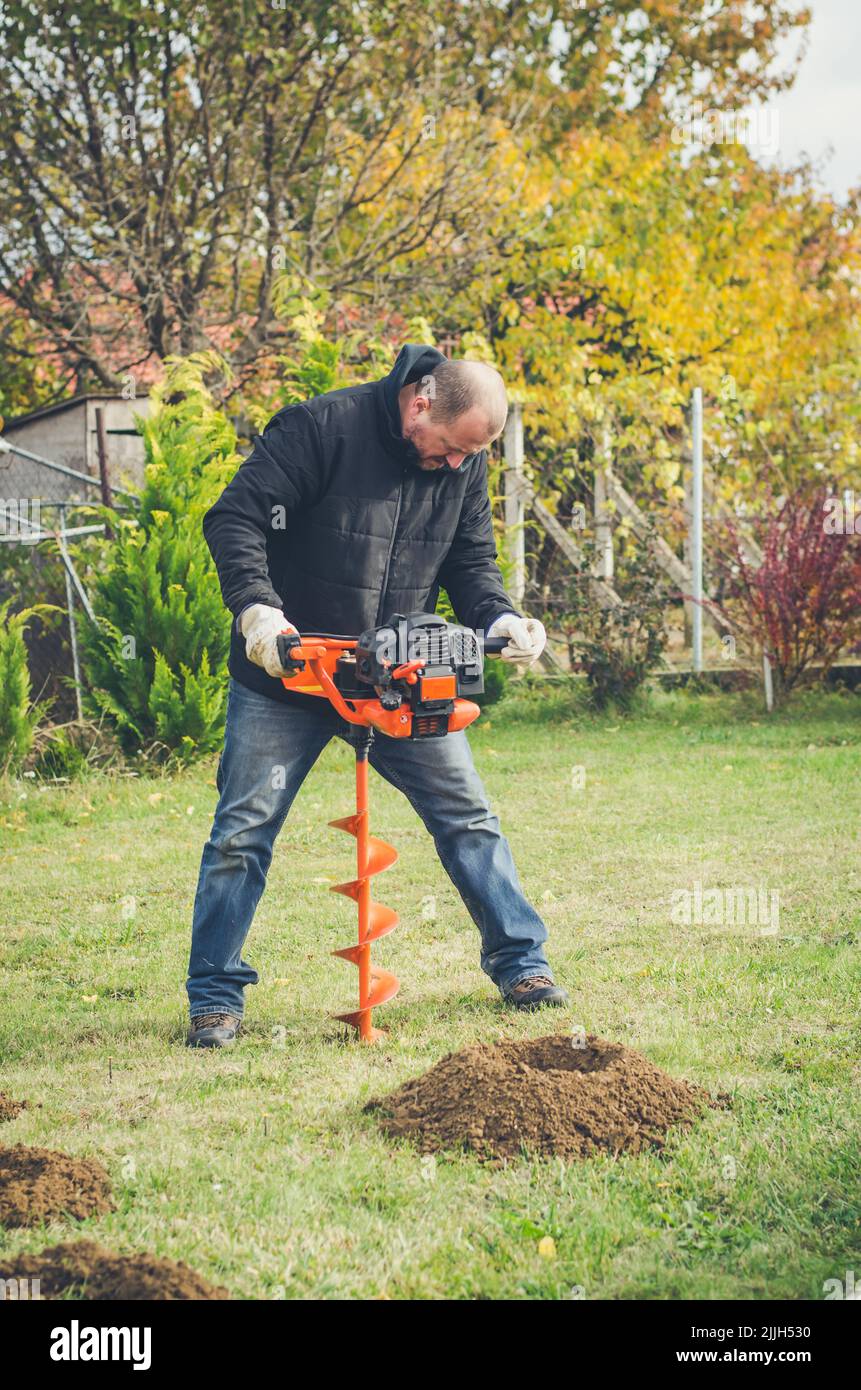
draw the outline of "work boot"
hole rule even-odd
[[[560,1007],[569,1002],[569,995],[564,989],[556,985],[550,977],[538,975],[521,980],[506,996],[506,1000],[519,1010],[533,1011],[546,1006]]]
[[[241,1024],[241,1017],[228,1013],[212,1013],[192,1016],[186,1044],[191,1047],[222,1047],[231,1045],[234,1041]]]

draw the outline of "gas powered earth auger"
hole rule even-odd
[[[357,838],[356,878],[331,889],[354,899],[358,907],[358,937],[356,945],[334,951],[334,955],[354,963],[359,969],[359,1007],[334,1017],[356,1029],[362,1041],[371,1042],[383,1035],[372,1024],[372,1010],[394,998],[400,984],[394,975],[370,964],[371,943],[392,931],[399,924],[396,912],[370,898],[370,878],[392,865],[398,857],[394,847],[369,834],[368,783],[368,752],[377,732],[394,738],[436,739],[466,727],[481,714],[479,706],[465,696],[483,693],[483,654],[499,654],[508,642],[507,637],[482,641],[473,630],[449,623],[436,614],[414,613],[407,616],[396,614],[387,625],[361,633],[358,639],[320,633],[285,633],[277,639],[285,689],[327,698],[350,727],[348,737],[356,755],[356,812],[329,823]]]

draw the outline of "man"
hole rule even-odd
[[[220,797],[203,858],[195,904],[188,983],[191,1046],[223,1046],[234,1041],[243,1015],[243,990],[259,976],[240,956],[267,876],[274,842],[300,786],[330,738],[347,734],[347,725],[326,700],[285,690],[275,639],[286,630],[357,635],[399,612],[434,611],[442,584],[462,624],[508,640],[502,658],[527,665],[539,656],[547,638],[541,623],[517,613],[504,589],[496,558],[487,485],[486,447],[502,433],[508,407],[499,374],[481,362],[450,362],[432,347],[403,347],[387,378],[326,394],[276,413],[204,521],[204,532],[216,563],[225,603],[234,615],[225,744],[216,779]],[[543,950],[547,928],[523,894],[510,850],[475,770],[466,733],[461,731],[433,741],[375,737],[369,764],[409,799],[433,837],[437,852],[481,935],[481,965],[508,1002],[520,1009],[563,1004],[568,996],[554,981]]]

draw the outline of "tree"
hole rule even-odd
[[[112,725],[126,751],[156,748],[185,760],[218,747],[222,733],[227,690],[226,666],[230,626],[225,617],[217,573],[201,530],[202,516],[223,489],[238,463],[235,433],[204,385],[204,377],[224,365],[203,355],[168,364],[167,380],[153,392],[151,415],[141,423],[147,454],[146,481],[134,519],[113,515],[115,536],[105,543],[104,562],[95,574],[91,596],[98,624],[82,631],[85,672],[93,708]]]
[[[857,424],[861,379],[861,333],[857,311],[857,287],[861,270],[861,208],[855,194],[843,206],[815,187],[806,168],[787,172],[761,166],[742,144],[722,144],[683,153],[668,135],[647,139],[634,121],[625,132],[573,134],[543,166],[533,161],[527,197],[513,218],[506,212],[508,256],[496,270],[449,304],[447,325],[481,322],[512,390],[524,401],[534,482],[563,519],[590,488],[594,464],[608,444],[619,479],[659,518],[662,532],[682,523],[682,474],[691,388],[703,387],[708,413],[707,450],[718,498],[731,507],[737,498],[753,498],[767,478],[776,491],[819,474],[855,487],[861,480]],[[548,209],[540,225],[532,218],[535,206]]]
[[[10,300],[0,301],[0,429],[8,419],[33,409],[53,399],[62,392],[63,380],[59,365],[46,355],[40,334],[26,320]]]
[[[498,144],[524,130],[537,150],[583,124],[611,125],[623,109],[655,122],[667,102],[698,90],[705,98],[740,103],[783,83],[768,74],[778,41],[807,15],[776,0],[761,0],[754,15],[745,0],[592,0],[563,0],[543,8],[518,3],[442,0],[432,8],[362,0],[248,0],[221,8],[187,0],[148,5],[131,0],[74,0],[43,7],[11,0],[0,13],[0,224],[0,286],[42,329],[81,387],[92,381],[107,385],[153,361],[215,345],[241,367],[271,349],[279,332],[272,292],[280,269],[300,269],[339,296],[380,304],[415,290],[417,276],[443,293],[462,288],[498,250],[491,230],[501,200],[517,201]]]
[[[28,667],[25,634],[32,618],[51,610],[49,605],[36,605],[11,614],[11,599],[0,604],[0,776],[18,769],[32,747],[36,729],[47,708],[47,703],[34,704],[31,699],[31,682]]]

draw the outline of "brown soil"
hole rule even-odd
[[[211,1284],[184,1264],[145,1253],[128,1256],[116,1254],[88,1239],[50,1247],[37,1255],[6,1257],[7,1262],[11,1259],[8,1270],[0,1269],[0,1279],[14,1277],[40,1280],[40,1297],[49,1299],[61,1297],[67,1290],[75,1290],[88,1301],[219,1300],[230,1298],[227,1290]]]
[[[0,1225],[11,1227],[29,1226],[64,1217],[81,1219],[113,1210],[110,1181],[107,1173],[100,1163],[41,1148],[18,1146],[0,1149]]]
[[[18,1101],[0,1091],[0,1123],[15,1119],[24,1109],[28,1108],[29,1103],[26,1101]]]
[[[444,1057],[439,1063],[386,1098],[370,1102],[366,1109],[378,1111],[381,1123],[390,1136],[414,1138],[423,1152],[465,1148],[488,1160],[525,1154],[585,1158],[600,1151],[638,1153],[663,1146],[670,1126],[692,1124],[713,1102],[703,1089],[671,1077],[634,1050],[592,1035],[579,1047],[570,1035],[552,1035],[530,1040],[475,1044]]]

